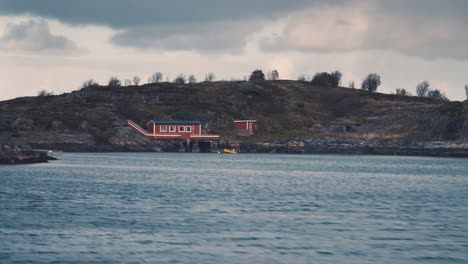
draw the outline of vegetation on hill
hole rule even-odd
[[[129,86],[113,85],[118,82],[112,77],[108,86],[100,86],[92,80],[85,82],[82,89],[68,94],[18,98],[0,103],[0,121],[5,122],[28,143],[35,147],[71,150],[156,150],[151,141],[140,136],[126,126],[125,120],[130,119],[143,126],[151,119],[196,119],[202,121],[204,133],[220,133],[224,140],[235,140],[239,142],[265,142],[299,140],[331,140],[360,145],[413,145],[423,142],[442,141],[467,142],[468,136],[467,105],[457,102],[447,102],[438,98],[381,94],[364,90],[320,85],[311,82],[278,80],[232,81],[214,81],[214,76],[207,76],[208,81],[197,83],[177,82],[173,83],[163,82]],[[237,119],[258,119],[258,132],[256,136],[248,138],[237,137],[232,122]],[[162,75],[154,78],[160,80]]]

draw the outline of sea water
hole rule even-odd
[[[382,156],[210,154],[132,153],[65,154],[58,160],[47,164],[0,166],[0,263],[289,263],[468,263],[468,159]]]

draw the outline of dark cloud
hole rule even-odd
[[[252,33],[261,29],[261,24],[256,21],[237,21],[233,22],[221,21],[217,23],[194,24],[189,27],[185,25],[147,26],[134,28],[117,33],[112,39],[113,42],[123,46],[129,46],[144,49],[179,50],[193,50],[211,52],[227,52],[237,53],[247,44],[249,37]]]
[[[262,17],[271,17],[297,9],[316,1],[312,0],[296,0],[292,1],[276,0],[175,0],[168,1],[164,0],[84,0],[74,1],[52,0],[1,0],[0,5],[0,14],[31,14],[44,17],[55,18],[70,24],[93,24],[104,25],[119,29],[145,25],[192,24],[198,24],[224,20],[238,20]]]
[[[138,48],[148,48],[180,50],[214,50],[237,51],[242,49],[250,35],[259,29],[258,23],[263,19],[271,19],[276,18],[291,11],[309,5],[317,0],[296,0],[292,1],[276,0],[171,0],[140,0],[136,1],[120,0],[82,0],[78,1],[46,0],[37,1],[33,0],[2,0],[0,4],[0,13],[21,15],[30,14],[42,17],[53,18],[72,25],[105,25],[119,31],[110,41],[119,45]],[[252,25],[246,25],[245,21],[250,21]]]
[[[277,51],[289,50],[318,53],[381,49],[401,52],[409,55],[427,58],[441,57],[460,58],[468,58],[468,17],[466,13],[468,6],[468,0],[348,0],[333,0],[329,1],[309,0],[173,0],[85,0],[75,1],[53,0],[1,0],[0,5],[0,14],[9,15],[32,15],[47,18],[53,18],[72,25],[105,25],[118,31],[110,40],[118,45],[145,49],[149,48],[178,50],[219,51],[236,51],[242,49],[251,36],[260,29],[261,24],[273,19],[292,17],[284,31],[262,41],[261,46],[266,51]]]
[[[11,49],[31,51],[43,51],[65,53],[74,53],[79,51],[79,50],[74,42],[62,36],[51,34],[49,27],[48,22],[42,19],[38,19],[34,20],[30,20],[14,24],[11,23],[7,25],[6,34],[0,37],[0,47],[7,49]]]

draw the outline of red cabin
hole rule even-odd
[[[153,137],[159,139],[191,139],[208,140],[219,139],[220,135],[210,135],[201,133],[201,125],[200,121],[171,120],[151,120],[146,124],[147,126],[148,136]]]
[[[257,125],[257,121],[255,120],[235,120],[234,122],[237,130],[241,132],[241,133],[245,133],[245,132],[249,135],[254,135],[256,131]]]

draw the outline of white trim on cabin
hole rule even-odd
[[[183,135],[177,134],[155,134],[156,137],[180,137]]]
[[[166,133],[167,131],[167,125],[160,125],[160,132],[162,132]]]
[[[191,138],[218,138],[221,136],[217,135],[191,135]]]
[[[185,126],[183,125],[179,125],[178,128],[178,132],[185,132],[183,133],[187,132],[185,130]]]
[[[176,125],[169,125],[169,132],[176,132]]]
[[[186,126],[185,128],[185,132],[190,133],[192,133],[193,129],[192,130],[192,126]]]
[[[238,123],[246,123],[244,122],[250,123],[254,123],[258,121],[255,120],[236,120],[233,122]]]

